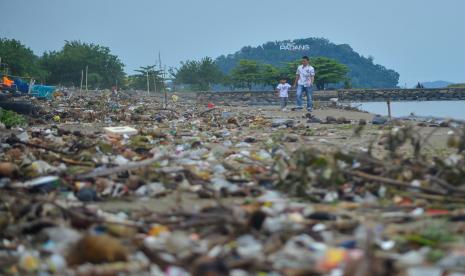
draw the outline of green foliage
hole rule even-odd
[[[237,66],[233,68],[230,74],[231,79],[234,86],[238,88],[246,88],[251,90],[253,85],[259,83],[261,80],[260,64],[258,62],[251,60],[240,60]]]
[[[325,39],[319,38],[309,38],[291,41],[273,42],[269,42],[257,47],[252,47],[248,46],[233,54],[225,56],[220,56],[216,61],[218,65],[224,73],[228,73],[242,60],[246,59],[268,64],[284,69],[288,63],[300,59],[303,55],[307,55],[311,57],[325,57],[333,59],[349,68],[348,76],[354,88],[393,88],[397,86],[399,78],[399,74],[380,65],[374,63],[373,57],[366,57],[362,56],[356,52],[347,44],[336,45]],[[310,51],[296,51],[280,50],[280,43],[288,43],[293,41],[295,44],[310,45]],[[293,75],[295,75],[295,66],[294,69]]]
[[[245,88],[251,90],[254,85],[261,85],[270,87],[273,89],[277,85],[282,74],[281,70],[273,65],[267,64],[263,64],[259,62],[252,60],[240,60],[238,64],[232,69],[229,75],[224,78],[225,80],[222,84],[236,88]]]
[[[137,70],[134,70],[139,74],[128,76],[127,81],[127,86],[132,89],[139,90],[147,90],[147,74],[149,81],[149,87],[150,91],[160,92],[164,84],[161,70],[156,70],[154,65],[148,66],[141,67]]]
[[[285,66],[281,68],[281,74],[287,78],[292,82],[296,79],[296,72],[299,65],[301,65],[301,59],[285,63]]]
[[[323,57],[317,57],[310,60],[310,64],[314,67],[316,72],[315,79],[315,84],[319,90],[324,90],[327,84],[336,84],[341,82],[346,81],[345,85],[349,85],[350,81],[347,77],[348,67],[344,65],[339,63],[335,60]],[[296,79],[296,69],[301,63],[300,59],[295,61],[290,62],[285,65],[282,70],[282,74],[292,80]]]
[[[40,68],[39,63],[39,58],[34,54],[32,50],[23,45],[20,41],[13,39],[0,38],[0,53],[1,63],[6,65],[1,66],[3,72],[4,67],[8,67],[8,73],[12,75],[16,75],[26,77],[32,77],[36,78],[40,80],[46,76],[46,72]]]
[[[317,72],[315,78],[315,84],[319,90],[325,90],[326,84],[337,83],[344,81],[348,72],[348,67],[344,65],[339,63],[335,60],[323,57],[318,57],[311,60],[311,63]]]
[[[112,55],[109,48],[100,45],[83,43],[79,41],[67,41],[61,51],[45,52],[41,59],[41,64],[44,69],[50,73],[46,80],[49,84],[59,84],[79,86],[81,79],[81,71],[88,67],[88,85],[92,88],[109,88],[113,86],[118,82],[119,84],[123,83],[125,75],[123,69],[124,66],[117,56]]]
[[[259,82],[265,86],[271,86],[273,90],[274,88],[278,82],[280,77],[281,77],[281,71],[277,68],[272,65],[268,64],[263,64],[261,67],[261,81]]]
[[[0,122],[4,124],[7,128],[9,128],[17,126],[23,126],[27,124],[26,120],[23,116],[12,111],[6,110],[0,108]]]
[[[181,83],[190,85],[192,90],[197,91],[206,91],[210,90],[212,85],[215,84],[223,83],[224,78],[223,74],[213,59],[209,57],[205,57],[199,61],[192,60],[188,60],[184,62],[181,62],[181,66],[179,69],[175,69],[171,70],[171,73],[174,77],[176,83]]]

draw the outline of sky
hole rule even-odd
[[[348,44],[361,55],[374,57],[375,62],[401,73],[399,86],[412,86],[418,82],[441,80],[453,82],[465,82],[465,15],[465,0],[327,0],[323,1],[307,0],[121,0],[0,0],[2,15],[0,22],[0,37],[19,39],[39,56],[45,51],[61,49],[65,40],[76,40],[108,46],[114,54],[118,55],[126,66],[125,71],[131,74],[137,67],[156,63],[160,51],[163,63],[169,67],[178,66],[180,61],[208,56],[215,58],[220,55],[233,53],[248,45],[257,46],[269,41],[315,37],[324,37],[337,44]]]

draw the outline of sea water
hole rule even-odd
[[[448,118],[461,120],[465,120],[465,101],[417,101],[413,102],[391,102],[391,112],[393,117],[402,117],[411,115],[412,113],[417,116],[430,116],[440,118]],[[352,103],[351,105],[365,111],[375,114],[384,115],[388,115],[387,102],[365,102],[363,103]]]

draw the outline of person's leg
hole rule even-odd
[[[302,91],[304,87],[302,85],[298,85],[297,87],[296,96],[296,104],[297,108],[301,109],[302,107]]]
[[[284,97],[280,97],[280,108],[283,109],[285,108],[285,98]]]
[[[286,111],[287,109],[286,110],[288,99],[287,97],[283,97],[281,98],[282,102],[282,108],[281,106],[282,111]]]
[[[307,104],[307,110],[308,112],[312,112],[313,110],[313,87],[308,87],[306,88]]]

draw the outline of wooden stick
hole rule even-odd
[[[465,190],[457,188],[450,184],[446,181],[435,176],[431,176],[430,179],[434,182],[441,186],[443,188],[450,192],[455,193],[461,193],[459,194],[465,195]]]
[[[353,176],[359,177],[370,181],[382,183],[387,185],[394,186],[400,188],[410,189],[414,189],[427,193],[440,195],[444,195],[448,194],[434,189],[423,187],[417,186],[413,186],[408,183],[392,179],[374,175],[369,174],[364,172],[356,171],[345,171],[346,174]]]
[[[158,111],[168,111],[175,114],[179,117],[180,115],[178,112],[172,109],[168,108],[151,108],[151,110]]]
[[[220,109],[216,108],[211,108],[213,109],[208,109],[198,114],[200,115],[197,116],[202,116],[206,114]]]
[[[74,177],[77,180],[83,180],[91,178],[107,176],[114,174],[121,173],[119,172],[129,171],[142,168],[150,165],[160,160],[159,158],[150,158],[152,159],[148,159],[138,162],[132,162],[128,164],[104,170],[98,169],[88,173],[78,175]]]
[[[67,155],[68,156],[72,154],[59,150],[51,148],[36,144],[28,143],[29,142],[24,142],[20,140],[15,137],[13,139],[13,143],[17,143],[25,145],[29,147],[31,147],[41,149],[59,154]]]
[[[419,197],[430,200],[434,201],[449,202],[465,204],[465,199],[461,198],[454,197],[449,195],[435,195],[420,193],[416,192],[412,194],[416,197]],[[400,192],[400,195],[407,194],[405,193],[404,193]]]

